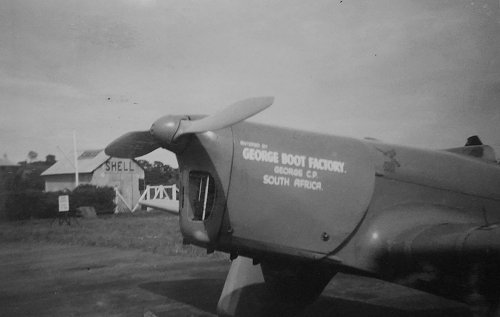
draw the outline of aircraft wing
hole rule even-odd
[[[165,200],[161,199],[163,200],[157,200],[143,201],[139,202],[139,204],[156,209],[162,210],[172,214],[177,215],[179,214],[179,201],[175,200]]]
[[[389,247],[389,254],[395,254],[402,253],[414,259],[422,259],[427,261],[436,256],[440,258],[449,256],[450,258],[465,259],[474,262],[486,261],[486,262],[500,259],[500,224],[482,225],[444,223],[442,224],[432,225],[421,228],[417,233],[413,232],[404,234],[395,240]]]

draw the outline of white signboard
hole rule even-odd
[[[58,196],[59,210],[59,212],[65,212],[69,211],[69,196],[67,195],[60,195],[62,196]]]

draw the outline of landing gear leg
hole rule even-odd
[[[219,316],[243,317],[250,316],[295,316],[301,313],[305,307],[311,303],[319,296],[335,273],[317,266],[300,264],[292,265],[288,263],[266,263],[254,265],[252,259],[246,258],[240,256],[233,261],[218,303],[217,311]]]

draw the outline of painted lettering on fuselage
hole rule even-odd
[[[337,161],[326,159],[321,159],[313,157],[309,157],[308,164],[309,162],[309,168],[323,171],[327,171],[339,173],[344,173],[344,167],[345,163],[341,161]]]
[[[294,180],[294,187],[299,188],[307,189],[312,190],[317,190],[322,191],[322,183],[318,181],[313,181],[305,179],[300,179],[298,178]]]
[[[289,186],[290,184],[290,178],[281,176],[269,175],[267,175],[267,174],[263,176],[263,184],[270,185],[285,186]]]
[[[257,162],[261,164],[273,164],[274,166],[271,173],[263,175],[262,179],[262,183],[266,185],[290,187],[307,190],[320,191],[324,189],[320,179],[323,173],[340,174],[346,174],[345,162],[338,160],[334,160],[299,154],[274,151],[266,144],[241,140],[240,143],[242,150],[241,154],[244,160]]]
[[[242,154],[244,159],[246,160],[250,160],[260,162],[265,162],[278,164],[279,162],[279,156],[278,152],[275,152],[271,151],[252,148],[245,147]]]

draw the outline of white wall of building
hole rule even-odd
[[[140,197],[139,183],[141,179],[144,180],[145,175],[144,171],[134,160],[128,159],[111,158],[97,168],[93,173],[79,174],[79,184],[90,184],[98,186],[107,186],[117,188],[129,206],[134,207]],[[57,174],[55,175],[48,175],[44,176],[45,180],[45,191],[58,191],[67,189],[72,190],[75,188],[75,174]]]

